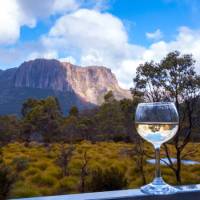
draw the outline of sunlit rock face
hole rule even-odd
[[[111,70],[105,67],[99,66],[79,67],[66,62],[62,63],[54,59],[50,60],[42,59],[36,59],[36,60],[25,62],[18,68],[13,78],[14,87],[38,88],[43,89],[51,89],[57,91],[68,92],[72,91],[85,101],[94,104],[98,105],[102,103],[104,95],[109,91],[112,90],[116,99],[131,98],[130,91],[120,88],[118,84],[117,80],[115,76],[111,71]]]
[[[53,59],[50,60],[46,59],[35,59],[21,64],[18,68],[13,68],[6,70],[0,70],[0,115],[9,114],[15,114],[20,115],[22,106],[23,103],[29,98],[43,99],[49,96],[55,96],[59,101],[61,107],[64,114],[67,114],[72,106],[77,106],[79,110],[89,109],[102,103],[104,99],[104,95],[109,91],[112,90],[116,99],[131,98],[130,91],[122,89],[119,86],[115,76],[111,71],[111,70],[105,67],[96,66],[84,67],[76,66],[69,63],[63,63]]]
[[[111,71],[111,70],[105,67],[99,66],[80,67],[72,65],[69,63],[63,63],[63,66],[66,68],[67,72],[67,81],[72,89],[80,96],[87,101],[92,103],[95,104],[100,104],[103,102],[104,96],[108,91],[112,90],[114,94],[116,99],[131,98],[131,96],[130,91],[126,90],[123,89],[119,87],[117,80],[115,76]]]

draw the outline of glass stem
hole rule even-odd
[[[156,161],[155,166],[155,177],[156,179],[161,177],[160,162],[160,146],[156,146],[155,149],[155,163]]]

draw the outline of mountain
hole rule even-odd
[[[100,66],[94,66],[84,67],[76,66],[66,62],[60,62],[54,59],[35,59],[21,64],[18,68],[13,68],[6,70],[0,70],[0,114],[19,114],[23,103],[28,98],[44,98],[48,96],[55,96],[58,98],[64,113],[68,112],[71,106],[76,105],[80,109],[89,108],[102,103],[104,95],[110,90],[112,90],[116,99],[130,98],[131,96],[130,92],[119,87],[116,77],[108,68]]]
[[[80,96],[87,101],[91,103],[96,104],[98,105],[102,103],[104,99],[104,95],[109,91],[112,90],[115,96],[115,98],[119,100],[125,98],[131,98],[130,91],[126,90],[123,89],[119,87],[117,80],[115,76],[111,71],[111,70],[105,67],[99,66],[80,67],[72,65],[69,63],[63,63],[63,65],[67,71],[67,81],[73,90]]]

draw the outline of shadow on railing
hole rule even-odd
[[[92,193],[75,194],[71,195],[48,196],[46,197],[36,197],[30,198],[16,199],[19,200],[200,200],[200,184],[198,185],[193,185],[179,186],[180,191],[178,193],[170,195],[147,195],[143,193],[138,189],[121,190],[117,191],[100,192]]]

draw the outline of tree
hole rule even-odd
[[[193,126],[194,109],[199,101],[199,92],[200,86],[199,75],[197,75],[194,69],[194,61],[191,55],[182,55],[177,51],[168,54],[160,63],[148,62],[144,64],[139,66],[137,70],[136,77],[134,80],[135,86],[134,91],[138,92],[144,95],[144,100],[149,101],[173,101],[177,108],[180,118],[179,124],[179,128],[178,132],[174,138],[173,143],[176,150],[176,155],[177,163],[178,164],[174,165],[170,158],[168,147],[167,145],[164,145],[165,151],[170,163],[169,167],[172,169],[176,176],[177,183],[181,183],[181,154],[183,150],[190,140]]]
[[[94,131],[93,126],[94,128],[93,120],[86,116],[84,116],[82,115],[79,119],[78,121],[77,128],[80,135],[81,139],[88,140],[92,140],[93,138],[93,132],[94,134],[93,129]]]
[[[171,169],[175,172],[177,181],[179,183],[181,183],[181,154],[186,146],[190,140],[192,132],[192,128],[194,127],[193,122],[193,116],[196,105],[199,101],[200,77],[196,73],[194,69],[194,65],[195,61],[193,59],[191,55],[184,55],[180,56],[180,53],[176,51],[168,54],[165,59],[161,60],[161,69],[163,73],[163,80],[162,84],[168,93],[167,98],[170,100],[175,102],[180,117],[179,124],[179,130],[174,139],[174,143],[176,150],[176,156],[177,162],[176,167],[173,163],[170,158],[168,149],[167,145],[164,145],[167,156],[169,160]]]
[[[144,168],[144,161],[145,153],[144,144],[142,140],[139,136],[136,136],[136,145],[134,145],[133,152],[134,156],[135,154],[135,159],[134,159],[136,164],[136,168],[138,172],[139,173],[142,180],[142,184],[145,185],[146,183],[146,178]]]
[[[78,119],[77,117],[73,115],[71,115],[67,116],[67,117],[63,119],[61,126],[61,132],[62,134],[60,136],[60,140],[66,142],[73,143],[75,141],[80,140],[80,138],[78,134]]]
[[[111,102],[107,103],[105,103],[101,105],[95,117],[96,125],[97,125],[98,135],[103,138],[102,139],[106,140],[104,139],[110,140],[108,139],[115,140],[121,140],[127,138],[126,129],[125,131],[124,122],[124,116],[120,107],[119,102],[115,101]]]
[[[61,147],[60,152],[56,161],[56,164],[61,168],[63,177],[67,176],[69,174],[67,170],[68,168],[69,163],[72,157],[74,149],[75,149],[73,145],[71,145],[67,147],[64,146],[66,145],[62,144]]]
[[[155,63],[152,60],[151,62],[147,62],[138,66],[136,73],[136,76],[133,80],[134,84],[134,88],[132,88],[132,92],[134,95],[136,94],[141,97],[142,94],[144,96],[144,100],[148,101],[152,101],[154,102],[159,101],[163,98],[164,92],[161,84],[163,75],[159,64]]]
[[[57,100],[53,97],[47,97],[46,99],[36,100],[32,99],[28,99],[23,105],[22,112],[23,116],[23,123],[24,127],[23,134],[27,137],[25,138],[29,138],[28,135],[30,136],[31,134],[36,133],[40,134],[43,138],[44,142],[48,143],[52,141],[56,141],[60,132],[59,127],[60,129],[60,125],[62,118],[62,114],[60,110],[60,107]]]
[[[83,156],[83,161],[81,166],[80,181],[80,191],[81,193],[85,192],[86,182],[86,178],[88,175],[88,166],[89,158],[87,154],[87,151],[84,151]]]
[[[11,169],[4,165],[1,165],[0,168],[0,199],[2,200],[7,199],[10,193],[12,187],[15,181],[14,175],[11,174]]]
[[[28,98],[23,104],[22,106],[21,113],[23,117],[24,117],[33,110],[36,105],[37,107],[37,105],[42,103],[42,101],[40,100],[35,99],[31,98]]]
[[[142,180],[142,184],[145,185],[146,183],[146,179],[144,169],[144,160],[145,154],[144,143],[143,141],[136,132],[136,130],[133,122],[134,122],[135,115],[134,114],[136,110],[138,103],[140,103],[142,100],[143,95],[142,94],[137,92],[132,88],[131,91],[133,95],[133,99],[124,99],[120,101],[120,105],[125,116],[125,127],[127,127],[127,132],[129,135],[129,136],[133,143],[134,141],[134,146],[131,150],[127,151],[128,155],[134,158],[135,163],[138,174],[139,173]]]
[[[104,99],[105,103],[110,103],[114,101],[115,99],[113,92],[111,90],[109,91],[105,94]]]
[[[25,142],[25,146],[29,146],[29,144],[31,141],[31,137],[32,133],[34,133],[35,128],[33,124],[27,120],[24,120],[23,118],[21,125],[21,130],[19,139],[24,142]]]
[[[79,113],[79,111],[77,107],[76,106],[72,106],[69,112],[69,116],[73,116],[78,117]]]
[[[2,149],[0,149],[0,199],[3,200],[7,199],[9,197],[10,193],[11,190],[13,185],[15,182],[16,178],[15,178],[16,176],[8,166],[6,166],[3,160],[3,156]]]
[[[16,116],[9,115],[7,116],[0,116],[0,146],[3,145],[4,145],[12,141],[13,140],[17,140],[20,134],[20,122],[17,118]]]
[[[105,101],[99,108],[96,114],[94,119],[98,136],[101,140],[112,140],[116,141],[125,139],[126,138],[127,138],[126,130],[124,126],[124,116],[122,110],[118,101],[114,99],[113,93],[110,90],[105,96]]]
[[[135,141],[137,133],[134,127],[134,115],[136,108],[138,104],[141,100],[141,98],[135,94],[133,98],[134,99],[126,99],[120,100],[119,105],[121,110],[124,117],[124,126],[126,130],[126,132],[130,140]]]
[[[89,140],[93,142],[96,142],[98,137],[99,130],[98,129],[98,125],[97,116],[96,118],[98,111],[99,113],[99,107],[95,107],[95,108],[84,110],[80,112],[77,122],[77,132],[80,138],[85,140]]]

